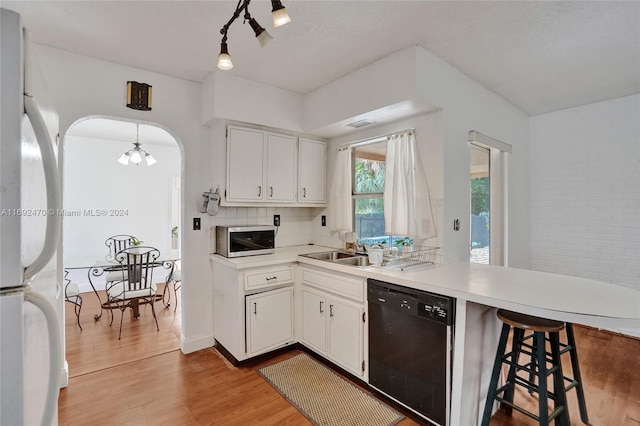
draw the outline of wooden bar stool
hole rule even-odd
[[[488,426],[494,400],[499,401],[504,407],[506,413],[510,415],[514,409],[538,421],[540,425],[547,425],[553,420],[556,425],[569,426],[569,418],[560,355],[559,333],[565,326],[563,322],[545,319],[500,309],[496,314],[503,324],[482,419],[482,426]],[[532,392],[538,392],[538,414],[533,413],[513,403],[516,385],[521,386]],[[498,389],[498,381],[502,364],[510,365],[505,384]],[[505,354],[506,345],[511,327],[513,327],[512,350]],[[519,364],[518,359],[521,352],[530,355],[532,360],[525,364]],[[547,387],[547,378],[550,374],[553,378],[553,389],[552,393]],[[517,371],[524,371],[529,373],[529,380],[517,375]],[[554,402],[554,408],[550,414],[547,406],[549,398]],[[524,344],[525,338],[534,337],[533,345]],[[550,353],[546,349],[547,334],[550,344]],[[533,332],[531,336],[524,337],[525,330]],[[537,376],[537,384],[531,379]]]
[[[569,384],[565,388],[565,393],[575,387],[581,420],[585,424],[589,423],[584,392],[578,358],[574,332],[572,323],[566,322],[565,326],[567,342],[560,342],[560,356],[568,352],[570,357],[573,376],[572,378],[564,376],[564,381]],[[529,378],[530,382],[534,380],[536,366],[537,364],[535,356],[531,355],[532,368]],[[535,347],[536,339],[534,335],[524,336],[524,340],[530,337],[533,337],[533,344]],[[524,343],[526,347],[532,348]]]

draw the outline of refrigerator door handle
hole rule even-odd
[[[55,308],[51,304],[43,295],[29,289],[25,291],[25,300],[37,306],[42,312],[46,319],[49,337],[49,343],[50,363],[46,402],[41,423],[43,425],[48,425],[52,424],[55,417],[59,393],[60,372],[62,368],[61,343],[58,325],[58,320]]]
[[[61,222],[58,213],[61,207],[61,202],[59,178],[56,159],[51,140],[44,120],[39,110],[35,100],[32,96],[25,94],[24,99],[25,110],[34,130],[39,146],[41,152],[46,186],[47,208],[46,232],[44,244],[41,252],[31,265],[26,267],[24,273],[24,281],[26,282],[46,266],[55,253],[58,243]]]

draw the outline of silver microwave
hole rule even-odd
[[[258,225],[254,226],[216,226],[216,253],[229,258],[245,256],[268,254],[274,253],[275,249],[275,226],[269,225]]]

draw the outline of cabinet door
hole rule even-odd
[[[302,342],[314,349],[324,354],[326,353],[326,327],[327,307],[326,298],[303,289],[302,298]]]
[[[266,133],[267,149],[267,162],[266,195],[265,199],[269,201],[278,201],[295,202],[296,160],[295,152],[296,144],[296,138],[288,136]]]
[[[293,289],[289,287],[257,294],[246,297],[247,354],[253,355],[271,350],[293,341]]]
[[[298,162],[299,178],[298,201],[301,203],[322,203],[326,202],[326,143],[299,138],[299,153]]]
[[[262,200],[265,192],[263,187],[264,163],[263,165],[264,133],[257,130],[229,127],[228,133],[227,146],[227,200],[255,201]]]
[[[362,375],[363,347],[363,331],[364,327],[363,318],[364,308],[360,306],[343,301],[339,301],[331,298],[328,301],[329,306],[328,333],[328,356],[335,362],[341,366],[357,375]]]

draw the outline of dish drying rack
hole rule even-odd
[[[383,267],[394,268],[404,271],[408,269],[414,268],[435,263],[436,254],[440,247],[428,246],[402,246],[405,247],[412,247],[412,251],[403,251],[395,247],[391,248],[385,248],[383,252],[383,260],[382,265]]]

